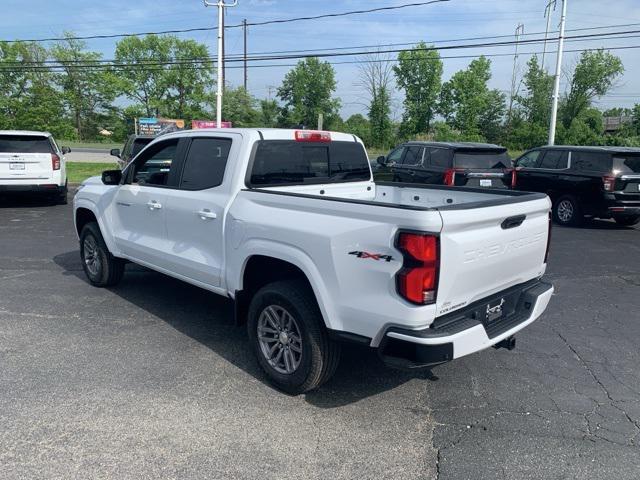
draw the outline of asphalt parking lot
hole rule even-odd
[[[640,231],[597,220],[580,229],[554,228],[549,276],[557,292],[543,318],[519,334],[515,352],[492,349],[425,372],[409,373],[384,368],[372,352],[351,348],[345,352],[336,376],[317,392],[289,398],[269,387],[248,348],[245,331],[233,325],[232,305],[224,299],[165,276],[130,265],[120,286],[107,290],[93,288],[84,280],[72,221],[71,206],[49,206],[34,199],[0,197],[0,477],[4,479],[312,478],[477,479],[514,478],[521,479],[592,478],[638,479],[640,467]]]

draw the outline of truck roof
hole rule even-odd
[[[295,131],[316,131],[312,129],[293,129],[271,128],[209,128],[205,129],[185,130],[165,134],[159,137],[164,139],[173,137],[192,136],[196,136],[205,133],[232,133],[244,135],[252,135],[256,134],[267,140],[295,140]],[[331,134],[331,139],[335,141],[344,141],[353,142],[357,141],[357,136],[341,132],[327,131],[323,131]]]
[[[0,130],[0,135],[11,135],[34,136],[43,136],[48,137],[52,136],[51,133],[44,131],[37,131],[17,130]]]

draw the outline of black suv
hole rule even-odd
[[[419,142],[408,142],[394,149],[385,157],[380,157],[376,160],[380,166],[379,172],[387,171],[391,173],[394,181],[401,182],[488,188],[510,188],[512,184],[512,163],[506,148],[497,145],[477,143]]]
[[[516,169],[516,188],[521,190],[547,193],[553,202],[553,216],[557,223],[567,225],[578,225],[583,222],[585,216],[604,218],[612,218],[619,224],[628,226],[636,224],[640,221],[640,149],[616,147],[545,146],[528,151],[514,162]]]
[[[118,149],[113,149],[110,151],[110,155],[118,157],[118,162],[121,168],[123,168],[145,147],[153,140],[157,137],[153,136],[131,134],[127,139],[121,151]]]

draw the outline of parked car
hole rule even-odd
[[[293,394],[316,388],[332,375],[338,363],[341,342],[353,342],[376,349],[386,364],[411,368],[432,366],[494,346],[514,347],[514,334],[538,318],[546,308],[554,288],[542,280],[547,261],[550,201],[546,195],[505,190],[460,189],[452,187],[374,183],[364,145],[355,136],[343,133],[276,129],[224,129],[175,132],[156,139],[123,170],[107,171],[84,182],[74,199],[74,216],[83,268],[91,284],[100,287],[114,285],[123,277],[125,260],[134,262],[235,300],[236,322],[247,325],[249,340],[262,368],[278,387]]]
[[[118,149],[111,149],[110,154],[118,158],[118,163],[121,168],[123,168],[145,147],[157,137],[146,135],[139,135],[131,134],[127,139],[121,151]]]
[[[486,188],[499,188],[506,189],[511,187],[513,178],[512,171],[512,163],[506,148],[497,145],[477,143],[429,142],[408,142],[394,149],[385,157],[379,157],[377,160],[380,165],[385,167],[392,173],[394,181],[399,182]]]
[[[601,218],[612,218],[619,224],[628,226],[640,223],[640,149],[617,147],[546,146],[529,150],[515,161],[517,176],[516,185],[519,190],[547,193],[553,201],[553,217],[557,223],[565,225],[580,225],[586,216]]]
[[[67,204],[67,183],[65,154],[71,151],[68,147],[59,148],[52,136],[49,132],[0,130],[0,192],[35,192],[47,195],[57,202],[63,204]]]

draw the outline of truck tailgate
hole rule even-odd
[[[541,276],[545,270],[544,260],[548,238],[550,201],[547,197],[502,205],[466,209],[440,208],[443,225],[440,241],[441,264],[436,307],[437,316],[456,310],[473,302],[510,287]]]
[[[6,180],[41,179],[46,179],[52,176],[52,155],[49,153],[0,153],[0,179]]]

